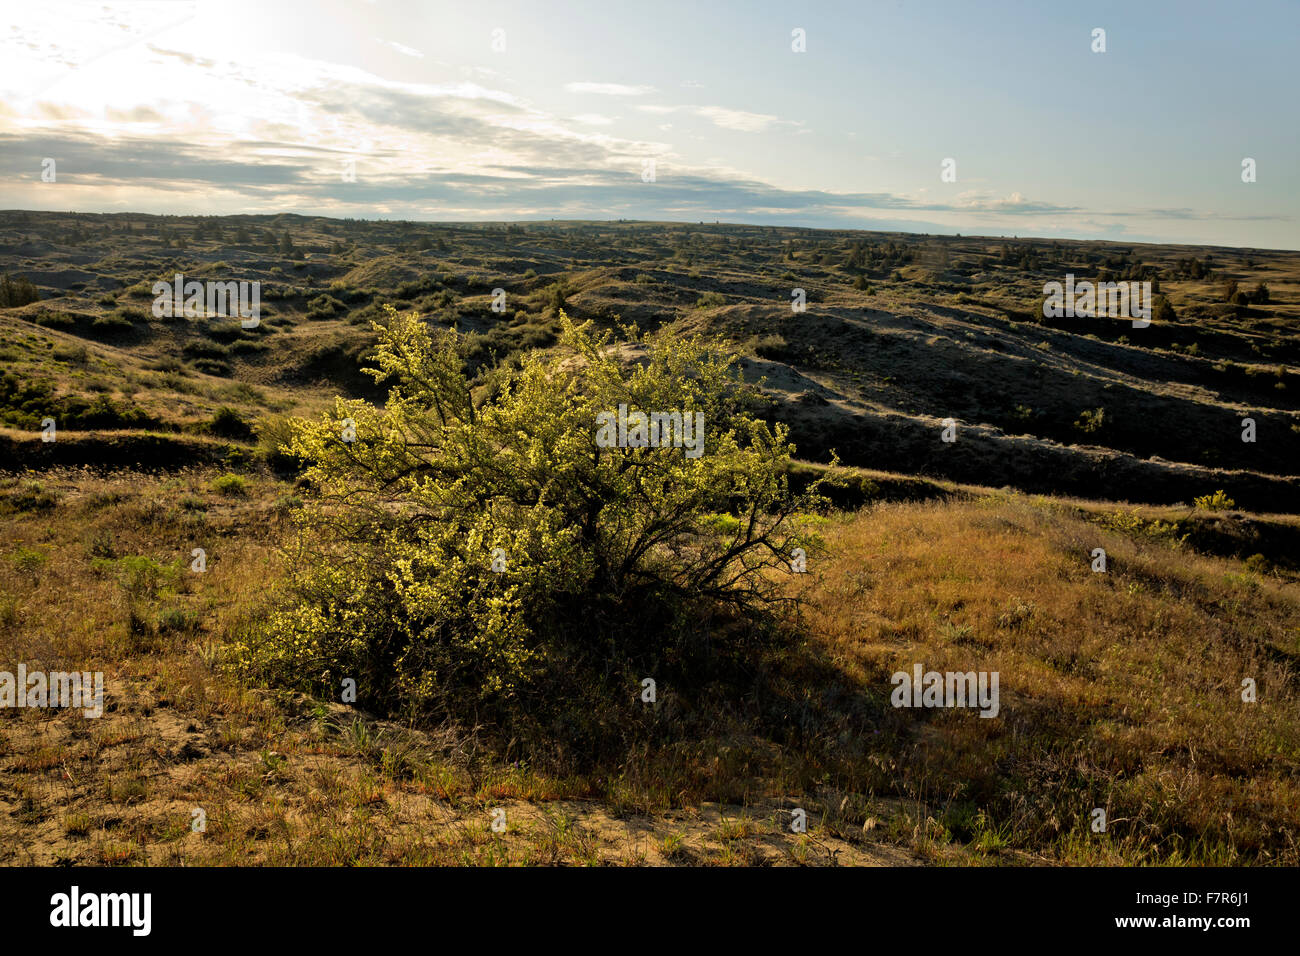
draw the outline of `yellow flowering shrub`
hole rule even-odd
[[[683,624],[721,604],[756,613],[776,599],[773,569],[789,571],[795,548],[814,548],[797,516],[821,505],[817,487],[795,496],[784,478],[793,449],[783,425],[770,426],[752,413],[753,393],[742,384],[733,354],[703,339],[627,332],[632,341],[619,343],[561,315],[561,349],[495,372],[491,389],[475,388],[467,376],[455,333],[389,307],[384,323],[373,323],[378,339],[370,375],[391,386],[385,406],[338,398],[334,412],[315,421],[293,420],[283,451],[305,463],[307,486],[293,593],[267,627],[238,648],[242,666],[274,671],[281,681],[326,688],[335,697],[342,680],[356,680],[359,700],[377,709],[443,711],[544,692],[548,670],[604,672],[632,660],[657,660]],[[702,414],[703,432],[695,451],[669,443],[640,447],[597,440],[619,409]]]

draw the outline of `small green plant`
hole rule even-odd
[[[1073,426],[1085,433],[1096,433],[1101,431],[1105,425],[1105,407],[1101,407],[1091,410],[1084,410]]]
[[[1020,628],[1035,614],[1037,607],[1034,602],[1026,602],[1017,597],[1013,597],[1007,604],[996,620],[999,628],[1014,630]]]
[[[66,312],[58,311],[43,311],[35,317],[36,324],[44,327],[62,329],[68,329],[76,326],[76,320]]]
[[[1178,521],[1170,522],[1157,518],[1148,520],[1135,510],[1119,510],[1105,515],[1098,519],[1098,523],[1105,528],[1132,537],[1140,536],[1165,542],[1177,548],[1183,546],[1189,539],[1191,533],[1184,533],[1184,524]]]
[[[973,627],[969,625],[960,625],[950,621],[944,621],[939,628],[939,634],[946,643],[962,643],[970,640],[973,635]]]
[[[741,529],[740,521],[736,516],[729,514],[717,514],[712,516],[712,526],[716,533],[723,535],[733,535]]]
[[[187,342],[182,348],[181,352],[184,357],[189,358],[222,359],[228,355],[228,349],[219,343],[204,341]]]
[[[241,497],[247,495],[247,484],[244,478],[238,475],[226,473],[213,480],[213,487],[216,492],[227,497]]]
[[[1258,553],[1250,555],[1246,560],[1245,565],[1247,571],[1259,575],[1269,575],[1274,569],[1273,562],[1268,559],[1265,555]]]
[[[133,632],[145,632],[156,633],[154,622],[147,609],[150,604],[162,596],[172,594],[179,585],[181,572],[181,560],[171,564],[163,564],[147,556],[131,555],[117,559],[95,558],[91,560],[91,568],[98,573],[112,576],[121,590],[128,613],[129,626]]]
[[[668,859],[675,860],[685,855],[685,833],[676,832],[665,835],[662,839],[660,845],[660,851]]]
[[[89,350],[83,345],[57,346],[52,353],[53,358],[71,365],[84,366],[89,360]]]
[[[353,750],[359,754],[366,755],[372,752],[375,748],[375,744],[370,727],[367,723],[359,718],[355,718],[347,727],[347,733],[348,741]]]
[[[214,414],[207,427],[211,433],[222,437],[246,440],[253,436],[253,429],[234,408],[227,406],[222,406]]]
[[[24,482],[0,498],[0,514],[4,514],[47,511],[57,507],[59,499],[57,493],[46,489],[40,482]]]
[[[120,314],[123,310],[118,309],[115,313],[97,316],[91,323],[91,330],[97,333],[119,333],[134,330],[134,325],[130,319]]]
[[[1210,495],[1195,497],[1194,502],[1195,507],[1200,510],[1215,511],[1229,510],[1236,507],[1236,502],[1221,489]]]
[[[1103,517],[1100,522],[1106,528],[1130,536],[1139,534],[1146,528],[1146,522],[1138,512],[1134,511],[1119,510]]]
[[[41,551],[23,546],[19,546],[10,557],[16,571],[23,576],[36,580],[48,560],[48,555]]]
[[[67,836],[74,837],[86,836],[93,827],[93,821],[90,815],[84,812],[70,812],[63,819],[64,832]]]
[[[195,371],[210,375],[222,377],[227,376],[231,373],[231,369],[229,365],[224,362],[206,358],[195,359],[191,364],[191,368]]]
[[[286,757],[276,751],[268,749],[264,749],[259,752],[259,761],[263,771],[263,779],[270,781],[278,777],[287,761]]]
[[[312,299],[307,302],[308,309],[307,314],[308,319],[324,319],[332,317],[338,312],[346,309],[344,303],[329,294],[322,294]]]
[[[170,606],[161,611],[157,617],[156,628],[159,633],[190,634],[198,630],[199,616],[195,611],[181,606]]]

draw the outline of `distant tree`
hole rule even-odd
[[[283,255],[290,256],[294,255],[296,251],[289,232],[286,230],[283,234],[279,242],[279,252]]]
[[[11,280],[7,274],[0,274],[0,308],[8,308],[22,306],[39,300],[40,296],[35,286],[24,277],[19,276]]]
[[[1270,300],[1270,291],[1267,285],[1261,280],[1251,295],[1251,301],[1255,304],[1269,304]]]
[[[1162,324],[1170,324],[1177,321],[1177,314],[1169,300],[1165,295],[1156,295],[1154,302],[1152,316],[1154,322]]]
[[[562,281],[558,281],[545,288],[545,309],[557,314],[567,307],[567,291]]]
[[[1238,292],[1238,284],[1236,280],[1230,279],[1224,285],[1224,301],[1229,302],[1233,302]]]

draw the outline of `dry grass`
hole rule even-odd
[[[213,491],[214,471],[190,471],[167,477],[54,473],[0,482],[0,504],[18,502],[5,518],[0,565],[0,662],[106,671],[105,717],[55,711],[0,710],[0,859],[8,863],[525,864],[858,865],[1058,862],[1296,864],[1300,716],[1294,674],[1300,629],[1294,577],[1259,573],[1144,533],[1106,530],[1103,508],[999,494],[929,503],[880,504],[827,524],[828,557],[792,583],[808,598],[797,640],[756,659],[754,687],[732,702],[663,688],[668,740],[631,743],[622,760],[581,775],[559,773],[516,753],[502,760],[464,728],[409,728],[338,704],[237,685],[219,669],[222,644],[258,622],[283,568],[288,486],[255,476],[243,498]],[[968,712],[892,709],[889,675],[918,661],[928,669],[998,670],[1002,713],[992,721]],[[147,557],[162,572],[144,581],[122,573],[122,560]],[[1089,832],[1092,808],[1107,809],[1108,833]],[[1258,682],[1259,703],[1241,703],[1241,679]],[[1108,551],[1108,573],[1089,570],[1094,546]],[[188,571],[193,547],[207,550],[207,572]],[[807,811],[808,833],[790,832],[794,809]],[[504,833],[489,826],[495,809],[507,812]],[[196,807],[206,814],[205,832],[191,831]]]
[[[1078,862],[1297,863],[1297,809],[1300,805],[1300,705],[1295,672],[1300,653],[1300,614],[1295,580],[1246,572],[1242,564],[1104,530],[1063,505],[1016,496],[992,496],[966,503],[887,505],[847,520],[830,536],[834,557],[815,573],[806,624],[845,670],[863,687],[884,688],[895,670],[998,671],[1002,709],[997,719],[981,719],[969,711],[904,710],[903,742],[889,755],[898,793],[935,808],[948,837],[993,840]],[[1090,833],[1088,815],[1097,806],[1107,811],[1107,834]],[[1100,546],[1108,552],[1107,573],[1091,571],[1091,551]],[[1258,685],[1258,703],[1242,702],[1243,678]]]

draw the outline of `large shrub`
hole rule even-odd
[[[821,502],[815,487],[796,497],[784,477],[793,450],[783,425],[773,429],[746,410],[753,398],[740,381],[732,355],[703,340],[662,335],[615,344],[562,314],[559,357],[533,353],[516,368],[499,369],[477,391],[467,376],[457,334],[388,307],[369,374],[392,385],[384,408],[344,398],[320,421],[294,420],[284,451],[306,463],[307,498],[293,595],[266,629],[238,648],[244,665],[337,694],[342,679],[356,679],[360,698],[372,708],[486,712],[559,694],[566,680],[589,688],[635,662],[672,664],[682,635],[730,607],[751,620],[776,600],[776,572],[789,572],[794,548],[810,549],[799,515]],[[702,412],[705,425],[701,454],[678,447],[603,447],[597,441],[599,413],[633,411]]]

